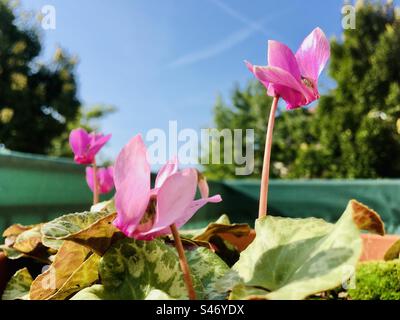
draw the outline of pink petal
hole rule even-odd
[[[69,138],[69,142],[72,150],[75,156],[75,160],[77,163],[84,164],[91,164],[93,159],[87,158],[87,152],[90,146],[90,142],[91,140],[89,134],[83,128],[79,128],[71,131]]]
[[[103,194],[109,193],[113,188],[114,187],[113,172],[113,167],[109,167],[107,168],[100,168],[98,171],[98,178],[100,193]]]
[[[177,227],[178,228],[179,228],[188,222],[196,212],[208,203],[217,203],[222,201],[222,199],[220,195],[216,195],[208,198],[204,198],[193,201],[189,207],[186,211],[184,215],[183,215],[175,222]]]
[[[324,33],[320,28],[316,28],[305,38],[299,49],[296,54],[296,58],[302,75],[313,80],[317,82],[319,76],[326,64],[329,59],[330,55],[330,46],[329,42]]]
[[[88,151],[88,154],[89,156],[94,158],[96,155],[100,150],[110,139],[112,135],[110,134],[105,136],[101,135],[96,135],[92,142]]]
[[[187,210],[191,205],[195,197],[197,184],[197,171],[194,169],[185,169],[185,170],[175,173],[167,179],[159,190],[157,196],[157,211],[155,220],[152,228],[150,231],[142,233],[140,237],[155,237],[162,230],[169,230],[169,227],[184,216]]]
[[[86,168],[86,181],[88,185],[92,192],[93,192],[94,188],[94,183],[93,172],[93,168],[89,166],[87,167]]]
[[[268,43],[268,65],[272,67],[277,67],[286,71],[292,75],[297,81],[301,81],[301,76],[298,64],[294,54],[293,53],[290,48],[283,44],[277,41],[270,40]]]
[[[150,166],[147,160],[147,150],[141,136],[137,135],[124,147],[118,156],[114,168],[114,181],[116,190],[115,199],[115,203],[117,211],[117,219],[113,222],[120,230],[130,237],[134,232],[141,220],[148,206],[150,195]]]
[[[307,89],[288,72],[282,69],[275,67],[266,67],[254,66],[256,76],[260,81],[269,82],[273,85],[274,93],[279,95],[287,102],[291,105],[295,106],[307,104],[316,99],[315,98],[312,91]]]
[[[156,189],[160,188],[165,181],[168,177],[174,174],[178,171],[178,161],[177,157],[174,157],[174,158],[167,162],[159,171],[156,178],[155,183],[155,187]]]
[[[255,72],[254,68],[255,66],[250,63],[251,62],[245,61],[244,61],[249,71],[253,73],[255,76]],[[264,81],[258,78],[259,82],[260,81],[267,89],[269,85],[269,82],[268,81]]]

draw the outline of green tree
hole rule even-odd
[[[61,49],[57,49],[52,60],[48,63],[42,63],[38,60],[42,49],[39,24],[33,22],[32,18],[26,18],[20,7],[14,7],[10,1],[1,0],[0,6],[0,143],[9,149],[19,151],[35,153],[49,153],[53,148],[53,140],[65,132],[71,121],[75,121],[80,108],[80,103],[77,97],[77,87],[75,75],[76,60],[72,58]]]
[[[297,176],[340,178],[361,178],[398,177],[400,173],[400,137],[397,124],[400,116],[400,19],[396,15],[396,9],[390,0],[387,4],[359,1],[356,10],[357,24],[355,30],[350,29],[344,31],[342,43],[335,40],[331,42],[332,55],[329,72],[331,77],[336,81],[337,87],[322,97],[319,103],[313,124],[312,132],[318,138],[318,150],[313,145],[298,156],[294,170]]]
[[[214,119],[215,127],[220,130],[227,129],[254,129],[255,142],[254,145],[254,171],[251,177],[260,177],[262,169],[262,163],[268,119],[272,98],[266,95],[265,88],[258,82],[253,80],[243,89],[236,85],[231,97],[231,104],[226,104],[221,97],[218,97],[214,110]],[[297,150],[302,143],[311,143],[314,139],[309,133],[310,121],[312,117],[312,111],[305,109],[300,109],[283,113],[281,111],[275,124],[274,138],[272,150],[273,155],[271,165],[271,177],[287,177],[290,173],[290,168],[296,156]],[[215,164],[211,163],[205,166],[205,171],[208,177],[216,179],[237,178],[248,178],[248,176],[238,176],[235,174],[236,164],[223,164],[222,159],[220,164]],[[245,137],[243,134],[242,150],[238,150],[244,155],[245,153]],[[224,148],[223,139],[221,139],[220,148],[220,154],[224,155]]]
[[[358,1],[356,8],[356,29],[343,30],[343,41],[331,40],[331,59],[329,67],[329,74],[336,82],[336,87],[322,96],[315,111],[297,110],[282,113],[276,122],[272,155],[272,176],[284,178],[361,178],[400,177],[400,19],[391,0],[386,3],[367,1]],[[219,99],[215,107],[215,123],[218,128],[225,127],[243,128],[248,127],[256,129],[256,176],[260,174],[260,167],[266,127],[266,117],[269,111],[271,99],[265,96],[265,90],[237,89],[233,93],[231,106],[223,105]],[[225,165],[210,165],[205,168],[216,177],[233,177],[232,170],[228,170]],[[246,97],[241,100],[236,97]]]

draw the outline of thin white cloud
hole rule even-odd
[[[188,65],[196,63],[200,61],[208,59],[220,54],[242,42],[258,31],[258,29],[261,25],[262,22],[256,22],[252,26],[248,26],[228,36],[224,39],[201,50],[190,53],[180,57],[169,63],[167,67],[179,67]]]
[[[205,48],[179,57],[168,64],[167,67],[175,68],[189,65],[214,57],[239,44],[247,39],[255,33],[259,32],[269,37],[273,34],[276,35],[274,31],[270,29],[264,29],[263,24],[267,21],[277,17],[277,15],[270,14],[264,19],[254,22],[253,20],[246,17],[220,0],[210,0],[213,4],[217,6],[226,14],[246,25],[242,29],[229,35],[224,39]],[[278,15],[283,14],[280,11]]]
[[[241,22],[247,26],[249,27],[253,27],[255,30],[259,31],[264,34],[269,36],[270,35],[270,31],[268,32],[264,27],[263,29],[262,25],[258,25],[255,23],[250,19],[246,17],[236,10],[231,7],[227,5],[223,2],[219,0],[210,0],[211,2],[217,6],[225,13],[235,19]]]

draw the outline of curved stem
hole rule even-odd
[[[180,264],[183,274],[185,283],[188,291],[188,295],[190,300],[196,300],[196,294],[194,289],[189,267],[187,261],[181,239],[177,228],[175,224],[172,224],[170,227],[171,230],[174,238],[176,248],[179,256],[179,260]]]
[[[93,199],[93,204],[97,204],[99,201],[99,189],[97,175],[97,169],[96,160],[94,160],[93,163]]]
[[[279,96],[275,96],[273,100],[270,112],[267,131],[265,145],[262,174],[261,183],[260,193],[259,210],[259,218],[266,216],[267,214],[268,189],[269,181],[270,164],[272,141],[274,124],[276,111],[278,106]]]

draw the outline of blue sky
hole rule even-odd
[[[111,1],[87,0],[83,1],[51,0],[21,0],[25,9],[39,10],[45,5],[53,5],[56,9],[56,30],[43,31],[44,48],[43,59],[49,59],[58,45],[79,56],[80,60],[77,70],[79,82],[79,97],[85,105],[100,103],[116,105],[120,111],[101,122],[104,133],[114,134],[106,150],[112,158],[132,136],[140,132],[144,134],[151,128],[168,128],[168,120],[178,120],[178,129],[189,128],[198,129],[212,125],[212,108],[216,97],[219,93],[228,98],[235,82],[243,85],[252,77],[243,64],[244,58],[256,64],[266,64],[267,39],[274,39],[286,43],[295,51],[303,39],[316,26],[322,27],[328,37],[341,35],[341,0],[187,0],[117,0]],[[322,89],[332,85],[326,76],[322,80]]]

